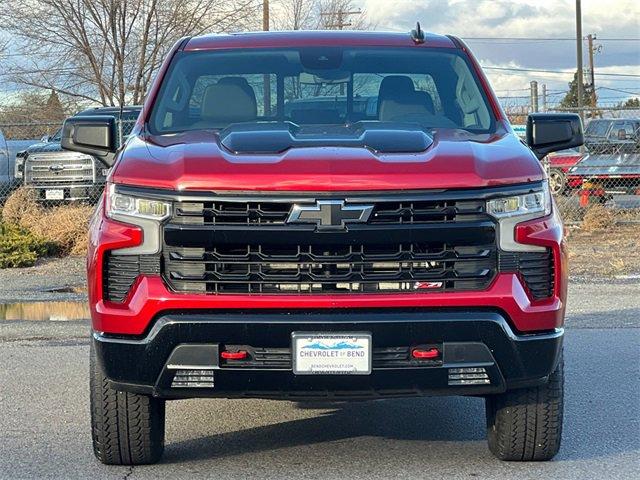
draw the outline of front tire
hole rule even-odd
[[[161,457],[164,449],[165,409],[165,401],[148,396],[119,391],[111,388],[107,380],[97,362],[95,348],[92,341],[90,357],[90,392],[92,435],[94,454],[101,463],[115,465],[135,465],[156,463]]]
[[[549,186],[550,190],[553,195],[559,195],[564,193],[567,187],[567,179],[565,174],[562,170],[553,168],[549,173]]]
[[[557,453],[560,447],[562,430],[564,385],[563,360],[561,355],[558,365],[546,384],[536,387],[515,390],[487,397],[486,402],[487,429],[489,450],[499,459],[509,461],[544,461],[552,459]]]

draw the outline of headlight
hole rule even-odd
[[[161,201],[136,197],[115,192],[115,185],[109,185],[106,207],[106,214],[111,218],[117,218],[121,216],[133,217],[160,221],[166,218],[170,215],[171,207],[169,203]]]
[[[546,251],[545,247],[516,243],[514,236],[515,226],[520,223],[549,215],[552,210],[552,199],[547,182],[543,181],[541,189],[529,193],[493,199],[486,202],[487,212],[498,220],[499,247],[502,251]]]
[[[489,200],[487,203],[487,212],[497,218],[501,218],[508,217],[538,214],[541,216],[545,216],[551,213],[551,196],[546,180],[543,184],[542,190],[526,194]]]
[[[15,161],[14,170],[14,178],[19,179],[19,178],[23,178],[24,168],[24,158],[22,157],[16,157]]]
[[[171,215],[171,204],[168,202],[129,195],[117,192],[115,184],[110,184],[107,190],[105,208],[106,216],[118,221],[139,226],[143,231],[143,243],[138,246],[115,250],[113,253],[119,255],[150,255],[159,254],[161,247],[161,222]]]

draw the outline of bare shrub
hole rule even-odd
[[[89,218],[92,212],[93,208],[85,205],[65,205],[49,209],[43,209],[40,215],[31,219],[23,218],[22,225],[27,228],[35,234],[57,245],[60,254],[81,254],[86,253],[87,233]]]
[[[37,202],[37,195],[32,189],[20,188],[11,194],[7,199],[2,210],[2,217],[5,222],[16,225],[21,225],[21,221],[24,216],[28,216],[35,215],[40,208]]]
[[[592,232],[605,230],[613,228],[615,225],[615,216],[613,211],[600,204],[594,204],[586,211],[581,227],[586,231]]]
[[[19,189],[8,199],[3,210],[2,215],[5,222],[16,225],[55,246],[56,253],[60,255],[81,255],[86,252],[88,223],[93,211],[93,207],[81,204],[68,204],[50,208],[46,208],[37,202],[35,195],[30,189]]]

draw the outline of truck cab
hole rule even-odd
[[[178,398],[205,397],[348,401],[427,395],[472,395],[486,398],[489,449],[503,460],[548,460],[557,453],[561,437],[563,377],[562,346],[567,284],[567,262],[562,225],[540,159],[550,153],[582,144],[581,119],[571,114],[534,114],[528,118],[526,146],[514,133],[478,63],[464,43],[455,37],[427,34],[418,28],[411,33],[335,32],[283,32],[201,36],[180,40],[166,58],[130,138],[121,149],[117,144],[114,118],[68,118],[62,133],[62,148],[115,161],[91,225],[88,270],[89,300],[92,314],[91,391],[94,452],[103,463],[133,464],[159,461],[164,445],[165,401]]]

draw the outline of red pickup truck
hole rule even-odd
[[[102,463],[137,464],[159,461],[164,447],[165,400],[192,397],[265,398],[301,401],[378,399],[422,395],[469,395],[486,397],[489,449],[503,460],[545,460],[554,457],[560,445],[563,402],[562,342],[567,283],[567,268],[562,225],[539,160],[551,152],[582,144],[582,126],[576,114],[536,114],[528,117],[528,148],[518,140],[479,66],[467,47],[455,37],[426,34],[418,28],[410,34],[359,32],[289,32],[199,36],[178,41],[159,72],[129,140],[118,149],[113,117],[68,118],[63,129],[62,147],[114,160],[104,197],[91,222],[88,276],[92,326],[91,357],[91,404],[94,453]],[[373,108],[355,108],[358,98],[376,98]]]

